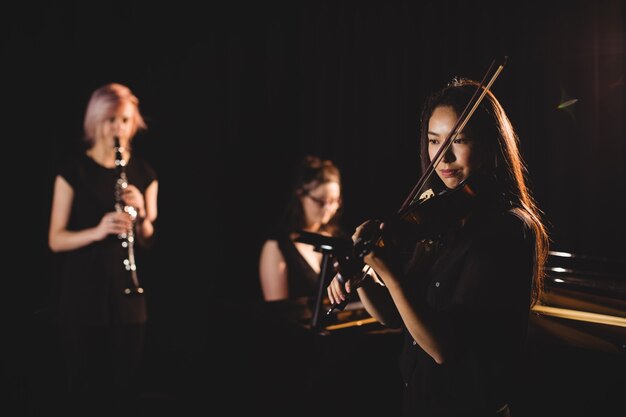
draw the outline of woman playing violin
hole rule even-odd
[[[548,234],[527,184],[526,169],[518,148],[518,138],[504,110],[494,95],[489,90],[461,131],[452,132],[467,103],[482,85],[468,79],[456,79],[427,99],[422,112],[420,132],[422,169],[426,170],[445,140],[452,139],[427,183],[432,199],[443,199],[471,180],[475,183],[472,201],[459,216],[439,219],[437,228],[426,236],[415,236],[409,248],[394,245],[392,236],[404,227],[401,221],[381,223],[383,245],[377,245],[362,258],[376,273],[364,278],[356,290],[369,313],[384,325],[403,328],[405,340],[399,362],[404,385],[402,416],[509,416],[523,358],[530,308],[541,296],[542,272],[548,249]],[[356,285],[338,275],[328,286],[330,302],[340,303]],[[352,239],[357,243],[371,227],[367,221],[356,229]]]

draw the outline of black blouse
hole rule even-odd
[[[123,262],[128,254],[128,249],[123,247],[117,236],[111,235],[105,239],[66,253],[63,274],[63,283],[60,295],[59,318],[61,323],[98,324],[115,324],[144,323],[147,318],[145,295],[131,296],[125,295],[123,289],[128,286],[129,278]],[[69,230],[79,230],[97,226],[104,214],[115,210],[115,186],[118,176],[116,169],[103,167],[86,155],[82,154],[68,160],[59,171],[59,175],[67,181],[73,190],[74,195],[68,227]],[[155,171],[148,163],[134,155],[127,163],[126,172],[128,183],[134,185],[143,193],[151,183],[157,179]],[[141,282],[141,251],[135,251],[138,276]]]
[[[522,358],[528,321],[534,258],[534,237],[523,221],[511,212],[486,211],[461,228],[446,232],[440,241],[439,254],[427,273],[408,277],[416,305],[436,324],[435,328],[444,339],[449,350],[444,363],[439,365],[416,343],[405,328],[405,342],[399,362],[405,385],[403,408],[403,416],[491,416],[504,405],[510,402]]]

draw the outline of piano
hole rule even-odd
[[[537,337],[551,338],[555,341],[571,346],[603,352],[619,354],[626,354],[626,262],[602,258],[576,255],[570,253],[552,251],[549,257],[544,298],[541,304],[534,307],[531,319]]]
[[[253,374],[254,388],[247,394],[261,410],[274,414],[321,415],[399,415],[401,384],[396,361],[400,351],[402,336],[398,330],[385,328],[368,315],[358,300],[352,302],[343,310],[323,319],[319,328],[311,328],[311,317],[316,308],[316,299],[302,299],[248,305],[239,311],[244,326],[238,326],[237,334],[243,332],[242,366]],[[554,251],[549,254],[544,300],[531,311],[528,344],[528,360],[521,391],[511,407],[514,417],[595,416],[626,415],[626,262]],[[329,306],[323,303],[321,310],[325,313]]]
[[[528,371],[524,392],[520,393],[517,411],[524,416],[593,416],[626,415],[626,326],[626,261],[557,251],[552,251],[549,255],[544,286],[544,296],[542,302],[534,307],[530,318]]]

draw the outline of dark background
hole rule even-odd
[[[0,14],[3,141],[5,244],[5,269],[6,389],[22,403],[38,402],[55,383],[56,343],[51,327],[62,255],[52,255],[47,247],[47,231],[53,181],[58,164],[81,137],[83,112],[92,90],[112,80],[128,85],[137,95],[149,128],[135,140],[136,151],[154,164],[159,176],[159,244],[139,268],[139,277],[149,296],[150,322],[147,351],[155,363],[152,373],[184,379],[211,368],[208,350],[222,344],[224,329],[229,335],[249,332],[250,324],[242,311],[260,300],[256,262],[262,240],[287,200],[296,163],[308,152],[334,160],[343,171],[345,192],[344,225],[348,232],[365,219],[394,214],[419,177],[417,133],[419,112],[425,96],[459,75],[480,79],[495,56],[508,55],[508,64],[492,88],[517,128],[535,195],[549,223],[554,250],[625,260],[626,100],[626,5],[619,1],[470,2],[443,0],[426,2],[390,1],[229,2],[225,5],[120,1],[5,4]],[[559,108],[560,103],[577,98],[572,106]],[[221,365],[238,359],[227,355]],[[168,366],[183,372],[170,375]]]

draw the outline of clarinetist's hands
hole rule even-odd
[[[129,183],[122,195],[122,199],[126,205],[134,207],[137,211],[138,216],[142,218],[146,217],[145,202],[144,197],[140,190],[135,186]]]
[[[113,211],[105,214],[96,228],[97,236],[97,240],[101,240],[111,234],[119,235],[120,234],[127,233],[132,227],[132,221],[130,215],[125,212],[119,212]]]

